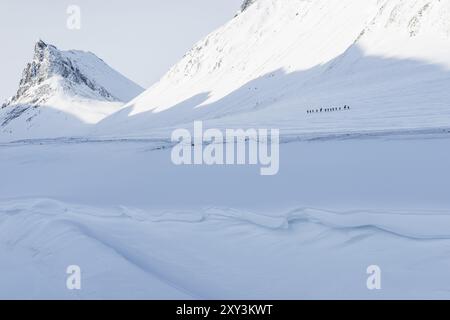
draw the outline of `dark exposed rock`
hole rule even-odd
[[[257,1],[255,0],[244,0],[243,4],[241,6],[241,11],[244,11],[245,10],[254,3]]]

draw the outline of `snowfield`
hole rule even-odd
[[[131,298],[219,299],[282,298],[296,299],[335,298],[379,299],[384,298],[450,298],[450,257],[447,253],[450,245],[450,173],[448,169],[450,140],[448,133],[415,135],[297,141],[281,144],[281,172],[275,177],[261,177],[256,167],[174,166],[170,160],[170,149],[161,148],[167,143],[149,140],[121,141],[39,141],[1,145],[0,155],[3,183],[0,187],[0,289],[1,298],[62,298],[66,299]],[[65,286],[67,265],[82,267],[82,291],[68,291]],[[366,267],[378,264],[382,271],[382,290],[369,291],[366,286]]]

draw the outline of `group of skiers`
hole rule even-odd
[[[307,110],[307,112],[308,114],[313,113],[330,112],[339,111],[347,110],[350,110],[350,106],[346,105],[343,106],[345,107],[335,107],[325,108],[315,109]]]

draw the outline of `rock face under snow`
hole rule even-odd
[[[241,6],[241,11],[245,11],[249,6],[256,2],[256,0],[244,0],[243,4]]]
[[[33,60],[24,69],[17,93],[1,106],[0,113],[0,138],[32,138],[44,136],[50,137],[74,133],[85,124],[92,124],[97,122],[120,107],[123,102],[127,102],[143,91],[141,87],[126,78],[111,68],[99,58],[90,52],[74,51],[60,51],[54,46],[40,40],[35,44]],[[69,130],[75,126],[77,130]]]
[[[214,127],[269,127],[282,129],[281,133],[330,133],[355,131],[430,128],[450,126],[449,90],[450,82],[450,1],[430,0],[313,0],[258,0],[253,6],[249,0],[243,4],[244,11],[228,23],[199,42],[157,83],[118,112],[104,120],[98,127],[99,132],[106,135],[151,135],[171,127],[184,127],[196,120],[202,120]],[[342,108],[346,105],[351,106],[351,112],[308,113],[309,110]]]

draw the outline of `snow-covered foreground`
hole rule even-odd
[[[89,142],[78,140],[35,141],[0,146],[3,182],[0,186],[0,298],[298,298],[450,298],[450,198],[447,193],[450,188],[450,136],[446,134],[419,135],[302,141],[281,144],[279,175],[262,177],[257,166],[209,167],[174,166],[170,159],[170,150],[163,142],[150,140]],[[369,291],[366,286],[366,267],[377,264],[382,269],[382,290]],[[79,265],[82,270],[82,291],[66,290],[67,265]]]

